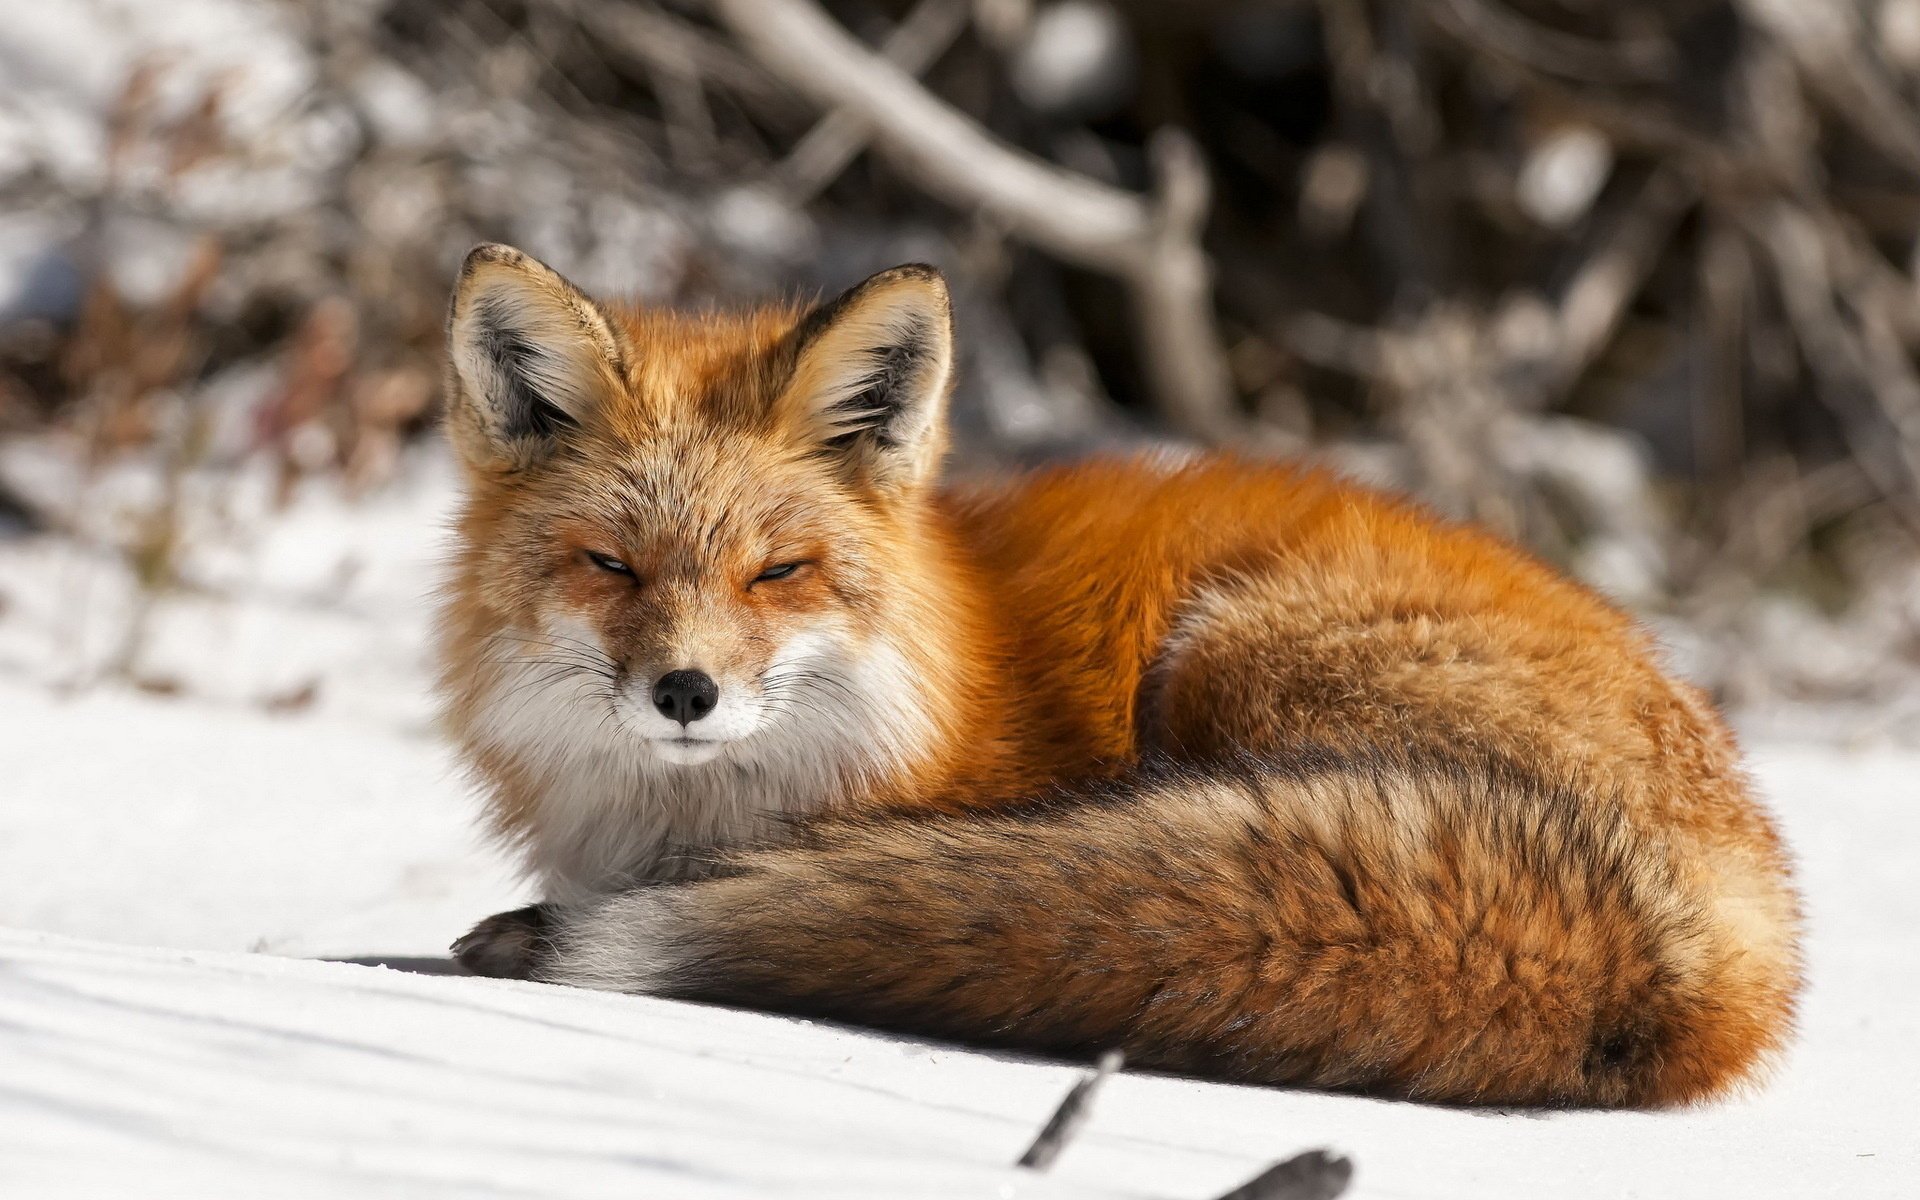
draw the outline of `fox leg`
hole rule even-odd
[[[475,975],[499,978],[532,979],[537,967],[548,955],[551,935],[558,919],[555,905],[534,904],[518,909],[493,915],[483,920],[450,946],[451,954],[460,965]]]

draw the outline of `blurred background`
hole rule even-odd
[[[1324,1141],[1357,1152],[1364,1186],[1415,1194],[1551,1178],[1651,1193],[1920,1195],[1901,1113],[1915,1077],[1920,749],[1920,0],[0,0],[0,1062],[0,1163],[69,1196],[102,1171],[127,1195],[206,1178],[203,1194],[420,1194],[430,1186],[591,1190],[580,1171],[654,1172],[619,1194],[685,1192],[702,1162],[718,1183],[789,1172],[930,1180],[1052,1105],[1064,1075],[1028,1094],[995,1065],[707,1010],[616,1012],[525,990],[451,992],[326,966],[199,958],[208,949],[431,966],[476,918],[537,898],[477,829],[472,791],[435,732],[428,685],[433,593],[458,476],[438,435],[444,302],[461,257],[479,240],[513,242],[592,290],[693,307],[833,292],[899,261],[937,262],[954,284],[963,353],[955,467],[971,471],[1169,441],[1312,459],[1497,528],[1644,617],[1676,667],[1729,707],[1802,868],[1812,983],[1789,1075],[1755,1100],[1650,1120],[1572,1114],[1519,1131],[1475,1116],[1250,1093],[1169,1133],[1158,1102],[1110,1107],[1076,1170],[1110,1170],[1115,1186],[1192,1192],[1224,1164]],[[1149,1116],[1134,1151],[1111,1137],[1127,1108]],[[843,1090],[798,1103],[808,1071]],[[61,936],[173,949],[119,952]]]
[[[1911,738],[1920,718],[1920,0],[35,0],[0,22],[0,676],[18,709],[90,693],[266,714],[329,713],[423,737],[431,719],[421,684],[435,549],[455,478],[436,437],[444,298],[460,256],[480,239],[516,243],[591,289],[695,306],[834,289],[903,259],[935,261],[954,281],[966,356],[955,420],[963,470],[1168,439],[1315,458],[1497,527],[1646,616],[1683,672],[1711,688],[1750,727],[1856,741]]]

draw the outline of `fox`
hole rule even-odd
[[[521,859],[540,902],[481,921],[453,950],[470,972],[795,1013],[925,1037],[1071,1057],[1119,1049],[1130,1066],[1234,1082],[1347,1091],[1443,1104],[1609,1108],[1683,1106],[1756,1085],[1789,1043],[1801,984],[1800,909],[1787,848],[1747,778],[1730,728],[1704,693],[1664,672],[1650,634],[1595,593],[1493,534],[1312,466],[1229,452],[1110,454],[949,482],[942,473],[956,354],[953,306],[941,272],[917,263],[880,272],[828,301],[696,312],[593,297],[517,249],[482,244],[463,262],[449,307],[446,429],[465,477],[435,641],[443,722],[483,798],[488,829]]]

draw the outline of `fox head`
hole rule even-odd
[[[492,725],[510,756],[590,744],[628,754],[640,770],[779,769],[784,755],[886,756],[886,741],[915,738],[925,713],[911,685],[926,628],[941,620],[925,565],[925,515],[944,447],[954,343],[948,291],[937,270],[913,264],[882,272],[821,306],[693,316],[597,303],[533,258],[490,244],[468,255],[451,302],[447,429],[468,471],[468,505],[460,527],[456,623],[468,627],[466,670]]]

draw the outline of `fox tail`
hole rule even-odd
[[[788,845],[734,855],[714,879],[634,890],[564,916],[538,976],[555,982],[781,1009],[969,1041],[1080,1055],[1118,1047],[1134,1065],[1253,1082],[1362,1090],[1438,1102],[1600,1106],[1665,1105],[1712,1097],[1747,1077],[1785,1040],[1798,975],[1789,955],[1749,952],[1754,933],[1681,875],[1671,847],[1629,827],[1617,810],[1503,765],[1428,756],[1314,753],[1234,771],[1155,773],[1013,809],[969,815],[819,820]]]

